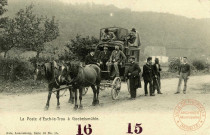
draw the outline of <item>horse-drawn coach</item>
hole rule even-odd
[[[74,109],[82,108],[82,96],[86,94],[88,87],[92,88],[94,95],[92,104],[94,105],[99,104],[99,90],[111,89],[112,100],[116,100],[119,95],[121,88],[121,81],[124,77],[125,72],[129,64],[128,59],[129,56],[134,56],[137,63],[139,62],[140,54],[140,42],[138,34],[134,29],[130,30],[118,27],[110,27],[108,28],[102,28],[100,31],[100,40],[98,44],[94,47],[95,55],[98,59],[100,54],[103,50],[105,46],[110,53],[110,59],[106,63],[107,68],[101,67],[101,65],[97,65],[93,64],[83,66],[78,64],[74,65],[72,61],[65,63],[57,64],[55,61],[42,64],[43,70],[41,70],[39,65],[35,70],[37,75],[43,71],[48,82],[48,88],[49,92],[47,101],[46,105],[46,109],[50,108],[49,107],[49,103],[52,93],[56,93],[57,101],[57,106],[59,109],[60,105],[59,99],[60,97],[59,91],[69,88],[70,95],[69,102],[75,103]],[[119,52],[123,56],[122,61],[116,63],[116,58],[112,58],[113,55],[120,59],[121,58],[114,53]],[[77,100],[78,93],[77,89],[79,89],[79,96],[80,104],[78,107]],[[59,87],[63,85],[68,87]]]
[[[116,100],[118,96],[121,88],[121,80],[124,80],[124,74],[129,64],[128,60],[129,56],[135,56],[137,64],[139,62],[140,56],[140,40],[138,34],[133,35],[135,36],[135,37],[133,41],[131,41],[132,32],[135,32],[133,31],[129,31],[128,29],[117,27],[107,27],[109,28],[104,28],[100,29],[100,40],[99,44],[97,44],[95,48],[95,53],[97,57],[106,45],[106,48],[107,46],[109,52],[113,52],[114,51],[116,46],[119,46],[119,49],[125,54],[126,58],[122,63],[118,63],[118,67],[120,75],[118,76],[116,76],[116,72],[113,67],[113,65],[110,70],[110,71],[106,69],[101,68],[101,74],[102,80],[100,86],[101,89],[110,89],[111,87],[111,91],[112,99]],[[104,39],[105,36],[104,35],[108,33],[109,34],[110,33],[112,34],[111,37],[105,38]],[[113,35],[114,33],[114,36],[112,36]],[[107,61],[110,62],[112,61]]]

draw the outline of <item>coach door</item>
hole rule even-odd
[[[130,56],[134,56],[135,57],[135,61],[138,62],[140,61],[140,49],[138,48],[139,49],[136,48],[134,49],[130,49]]]

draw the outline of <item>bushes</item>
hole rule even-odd
[[[204,60],[195,59],[197,60],[193,60],[192,65],[198,70],[204,70],[206,68],[206,64]]]
[[[95,49],[94,46],[95,45],[99,43],[99,39],[95,38],[96,37],[92,37],[86,36],[88,37],[82,37],[79,35],[77,35],[75,39],[72,39],[68,44],[67,42],[66,47],[70,50],[68,51],[73,53],[72,54],[76,56],[80,61],[84,61],[86,56],[87,56],[88,52],[89,54],[90,49]]]
[[[33,73],[34,69],[32,65],[28,62],[23,61],[19,59],[0,59],[0,74],[3,78],[5,80],[15,81],[18,80],[25,80],[31,77]]]
[[[180,64],[181,66],[181,62],[180,58],[176,57],[177,58],[171,58],[173,59],[169,60],[169,70],[167,71],[174,73],[178,71],[179,69]],[[200,63],[202,63],[199,59],[199,62],[196,62],[196,64],[194,62],[195,60],[192,62],[188,60],[188,64],[190,65],[190,69],[193,70],[198,69],[196,70],[200,70],[196,67],[196,65],[197,63],[198,67],[202,67]],[[201,69],[202,71],[205,67],[205,65],[203,69]]]
[[[181,62],[179,58],[172,58],[169,62],[169,72],[173,72],[173,73],[178,71],[179,69],[179,65],[180,67]]]
[[[49,62],[50,60],[47,58],[39,57],[41,58],[34,57],[30,59],[29,62],[34,66],[32,67],[36,67],[37,64]]]

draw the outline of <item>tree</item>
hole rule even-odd
[[[75,39],[72,39],[68,44],[67,42],[66,46],[69,50],[71,54],[72,52],[74,56],[75,55],[77,59],[81,60],[79,61],[84,61],[86,56],[91,48],[92,50],[94,46],[95,45],[100,41],[97,38],[93,37],[88,37],[90,36],[84,37],[79,36],[81,35],[77,35]]]
[[[1,0],[0,3],[0,16],[2,16],[7,10],[4,8],[7,4],[7,0]],[[4,24],[6,20],[6,17],[1,17],[0,20],[0,28],[2,28],[2,24]]]
[[[55,17],[52,17],[52,19],[50,19],[46,17],[39,17],[33,13],[33,5],[29,5],[31,6],[27,6],[25,10],[21,9],[17,12],[15,17],[11,19],[8,19],[7,22],[4,27],[5,29],[3,35],[5,44],[1,47],[6,52],[12,48],[15,47],[22,48],[25,50],[32,51],[36,51],[37,53],[37,57],[39,57],[40,52],[44,50],[44,46],[46,42],[49,42],[55,39],[59,36],[59,30],[58,23],[55,19]]]
[[[5,24],[7,18],[6,17],[2,17],[2,16],[7,10],[4,8],[7,4],[7,0],[1,0],[0,3],[0,53],[2,49],[1,47],[4,43],[3,37],[2,34],[3,28],[2,30],[3,24]]]

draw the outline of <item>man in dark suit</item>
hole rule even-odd
[[[160,71],[162,70],[159,63],[159,59],[157,58],[155,58],[155,64],[153,66],[154,71],[154,75],[155,75],[153,79],[153,89],[154,93],[156,88],[157,89],[157,93],[160,94],[162,94],[161,90],[160,92],[161,87],[160,76]]]
[[[152,57],[148,57],[147,59],[147,63],[143,66],[143,73],[142,75],[144,79],[144,84],[145,96],[149,95],[148,94],[147,86],[149,82],[150,97],[151,96],[155,96],[153,89],[153,83],[154,71],[152,65]]]
[[[136,89],[140,87],[141,87],[140,74],[141,70],[138,64],[135,63],[135,58],[136,57],[132,56],[129,58],[130,64],[128,68],[125,73],[126,80],[129,79],[130,86],[129,84],[130,89],[131,99],[135,99],[136,97]]]
[[[94,55],[94,53],[95,55],[94,50],[90,50],[90,53],[86,56],[85,61],[86,66],[87,65],[90,64],[97,64],[97,61]]]
[[[101,69],[104,70],[109,70],[107,68],[108,62],[110,58],[111,53],[108,51],[108,45],[104,45],[104,49],[103,47],[104,50],[100,52],[99,56],[98,57]]]

